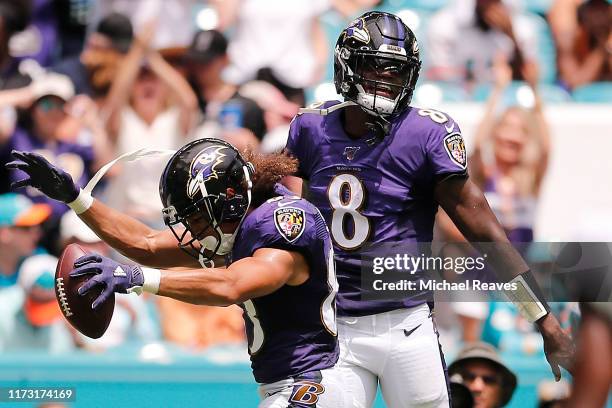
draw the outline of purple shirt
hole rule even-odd
[[[436,182],[451,175],[467,176],[465,147],[457,124],[447,115],[440,112],[411,107],[394,121],[389,134],[381,142],[370,146],[363,139],[352,139],[344,132],[340,109],[326,116],[314,114],[299,114],[291,124],[287,148],[300,162],[299,175],[308,182],[308,199],[320,210],[329,226],[335,250],[337,271],[340,288],[337,303],[339,315],[356,316],[374,314],[424,303],[422,293],[403,300],[363,300],[361,285],[361,248],[367,244],[431,242],[435,215],[438,206],[433,195]],[[340,102],[330,101],[321,106],[326,108]]]
[[[255,380],[259,383],[269,383],[308,372],[332,367],[336,363],[339,353],[335,324],[335,275],[333,271],[332,245],[325,222],[317,209],[307,201],[295,196],[281,185],[276,185],[275,191],[279,196],[268,201],[257,208],[246,217],[238,232],[230,258],[230,263],[252,255],[258,248],[275,248],[301,253],[309,264],[310,278],[304,283],[297,286],[284,285],[273,293],[243,303],[245,324]]]
[[[23,151],[35,152],[42,155],[53,164],[57,165],[68,172],[79,186],[84,187],[92,175],[90,170],[93,162],[93,147],[60,141],[56,142],[43,142],[22,129],[16,128],[12,136],[4,146],[0,146],[0,162],[2,166],[13,159],[10,153],[12,149]],[[33,201],[39,203],[46,203],[52,206],[53,217],[59,217],[69,209],[65,204],[48,198],[34,188],[29,187],[19,190]],[[27,177],[24,172],[17,170],[8,171],[8,177],[11,182],[23,179]]]

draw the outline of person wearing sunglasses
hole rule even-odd
[[[465,346],[459,353],[456,359],[448,368],[450,378],[463,384],[469,389],[473,396],[475,408],[490,408],[503,407],[509,403],[517,385],[517,377],[502,361],[496,349],[489,344],[482,342],[476,342]]]
[[[75,90],[70,78],[61,74],[46,72],[32,61],[24,61],[24,70],[28,72],[31,78],[31,83],[25,87],[0,92],[0,107],[16,108],[16,121],[7,132],[0,132],[0,165],[11,161],[10,152],[14,149],[40,153],[52,162],[66,168],[79,185],[84,186],[99,166],[109,160],[103,153],[106,149],[103,144],[106,137],[99,130],[85,122],[90,115],[89,109],[82,108],[89,102],[83,100],[84,96],[75,96]],[[67,208],[61,204],[48,199],[33,189],[27,189],[23,193],[36,203],[46,203],[52,207],[51,223],[57,223]],[[18,180],[23,174],[3,172],[0,176],[0,193],[9,192],[9,183]]]

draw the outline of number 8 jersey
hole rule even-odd
[[[467,176],[466,150],[458,125],[446,114],[433,110],[410,107],[393,121],[389,134],[380,142],[370,145],[365,141],[370,138],[351,139],[344,131],[342,121],[342,108],[326,115],[300,114],[291,122],[287,150],[299,160],[299,176],[308,182],[307,198],[318,207],[328,224],[334,244],[339,290],[337,301],[338,315],[357,316],[376,314],[405,307],[413,307],[425,301],[416,290],[413,296],[400,300],[363,300],[361,285],[361,249],[364,245],[396,242],[431,242],[437,204],[433,196],[435,183],[451,175]],[[325,109],[335,105],[339,101],[329,101],[318,107]]]
[[[309,264],[309,279],[297,286],[284,285],[273,293],[247,301],[242,305],[254,376],[257,383],[271,383],[301,374],[333,367],[338,359],[339,351],[337,336],[335,299],[338,288],[334,266],[333,248],[325,222],[318,209],[310,203],[294,195],[278,183],[275,187],[276,197],[269,200],[248,214],[238,232],[227,264],[249,257],[259,248],[275,248],[301,253]]]

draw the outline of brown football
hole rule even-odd
[[[90,254],[77,244],[70,244],[65,248],[60,257],[56,268],[55,279],[55,291],[57,300],[64,316],[74,328],[88,337],[96,339],[104,334],[110,323],[113,314],[115,303],[114,293],[97,311],[92,309],[92,304],[96,298],[102,291],[102,287],[96,287],[83,296],[78,294],[78,290],[82,284],[88,280],[92,275],[80,276],[72,279],[69,274],[74,268],[74,261],[82,256]]]

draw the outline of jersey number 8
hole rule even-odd
[[[328,187],[328,198],[333,211],[331,225],[331,236],[335,243],[341,248],[347,250],[353,250],[358,248],[364,244],[370,234],[370,220],[359,212],[365,203],[366,193],[364,186],[360,180],[352,174],[344,173],[334,177]],[[351,217],[354,227],[354,232],[350,237],[346,230],[346,217]]]

